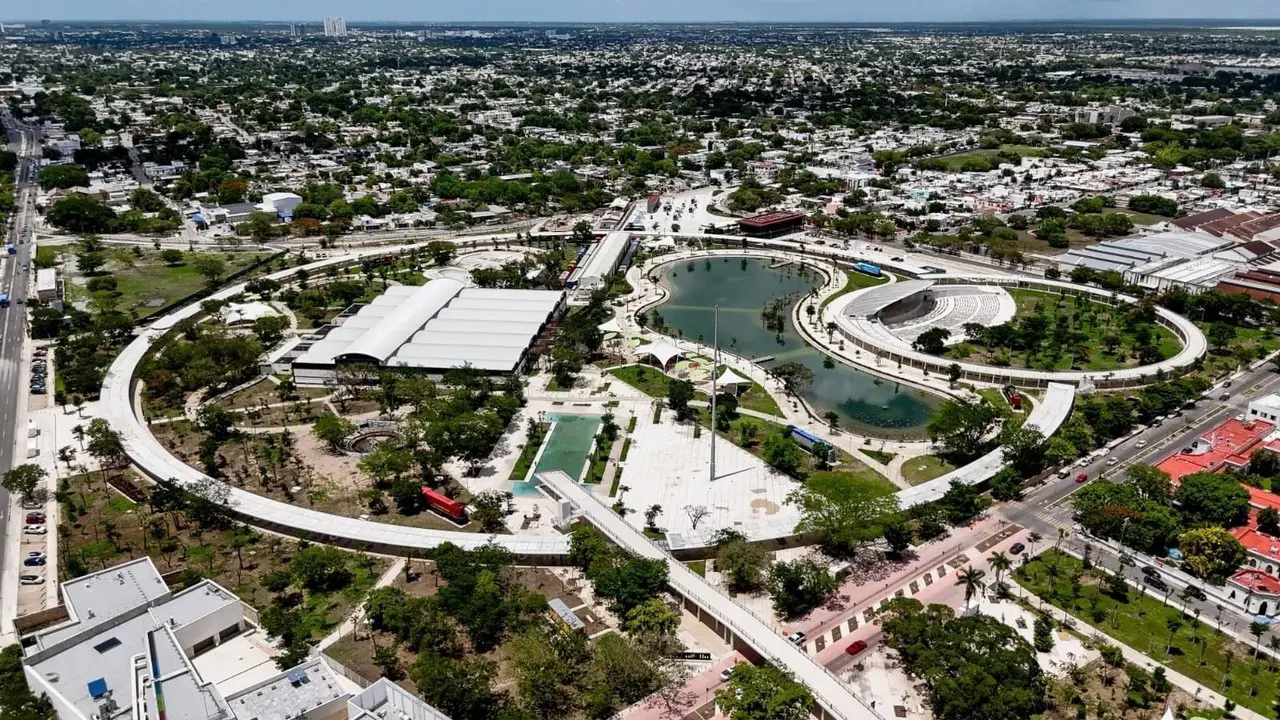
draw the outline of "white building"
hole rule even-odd
[[[347,37],[347,29],[344,17],[336,16],[334,17],[326,17],[324,20],[324,33],[326,37]]]
[[[334,376],[337,366],[347,363],[416,370],[431,374],[441,374],[449,369],[468,365],[480,371],[501,374],[516,372],[524,368],[532,346],[564,303],[563,292],[552,291],[467,288],[461,281],[446,278],[434,280],[423,286],[394,286],[349,316],[341,316],[323,335],[293,362],[293,372],[299,384],[321,384]]]
[[[614,232],[606,235],[602,240],[592,245],[569,278],[567,285],[574,290],[573,298],[574,302],[585,302],[590,293],[603,285],[609,276],[613,275],[623,263],[631,246],[631,235],[627,232]]]
[[[265,194],[259,207],[263,211],[277,214],[282,217],[292,217],[293,210],[304,201],[298,194],[287,192],[276,192]]]
[[[24,675],[33,693],[49,697],[59,720],[331,720],[345,717],[349,720],[397,717],[419,720],[448,720],[447,716],[383,678],[355,695],[323,657],[313,657],[288,671],[278,671],[272,657],[262,650],[262,637],[256,637],[256,613],[229,591],[208,579],[176,594],[167,587],[150,558],[143,558],[63,583],[63,597],[69,620],[22,638]]]
[[[61,299],[60,283],[58,276],[58,270],[54,268],[37,269],[35,284],[35,291],[37,299],[43,302],[54,302]]]

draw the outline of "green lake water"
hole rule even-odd
[[[814,371],[814,382],[801,393],[820,415],[834,409],[844,426],[871,435],[895,438],[919,435],[939,400],[925,393],[878,378],[838,362],[833,369],[823,368],[823,355],[803,342],[791,320],[791,305],[824,280],[816,271],[803,271],[795,264],[770,270],[773,260],[718,257],[671,264],[659,269],[661,283],[670,290],[670,298],[657,308],[671,332],[682,331],[685,338],[702,340],[709,345],[712,339],[714,306],[719,305],[719,338],[721,349],[750,358],[773,355],[776,359],[761,365],[766,368],[788,361],[799,362]],[[773,298],[795,295],[787,305],[786,330],[779,337],[765,328],[761,311]]]

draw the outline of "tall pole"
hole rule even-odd
[[[715,305],[713,316],[713,362],[711,392],[711,398],[710,467],[710,481],[714,482],[716,478],[716,437],[717,419],[716,415],[717,407],[716,399],[717,391],[717,377],[719,358],[718,335],[718,305]]]

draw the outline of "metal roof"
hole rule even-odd
[[[934,281],[926,280],[908,280],[874,287],[855,293],[855,297],[845,308],[844,315],[854,317],[865,317],[872,316],[893,304],[925,290],[934,285]]]

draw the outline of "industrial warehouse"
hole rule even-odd
[[[298,384],[321,384],[333,378],[337,367],[344,364],[413,369],[436,375],[464,364],[486,373],[505,374],[522,370],[530,356],[529,350],[563,305],[563,293],[556,291],[469,288],[457,280],[439,279],[422,286],[393,286],[373,301],[339,317],[293,361],[293,370]]]

